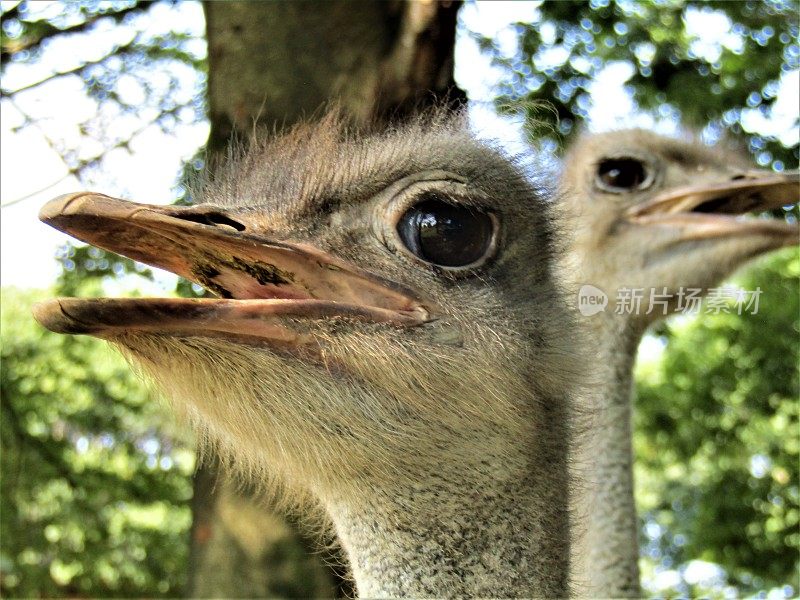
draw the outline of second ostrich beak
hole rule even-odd
[[[140,204],[88,192],[59,196],[45,205],[40,212],[40,220],[85,242],[174,273],[203,286],[221,298],[197,299],[161,298],[90,299],[58,298],[35,306],[35,318],[48,329],[62,333],[80,333],[103,337],[140,332],[226,337],[247,343],[303,343],[307,337],[295,321],[339,317],[403,327],[420,325],[432,320],[433,306],[414,291],[384,279],[312,246],[269,239],[259,233],[252,211],[245,208],[224,209],[210,206],[179,207]]]
[[[796,172],[779,173],[754,171],[732,181],[688,186],[670,189],[646,202],[632,207],[624,215],[625,219],[635,224],[657,226],[671,226],[680,229],[679,241],[729,237],[751,234],[761,234],[775,239],[776,245],[791,245],[797,243],[800,232],[797,225],[778,219],[742,219],[745,213],[768,211],[796,203],[800,195],[800,175]]]

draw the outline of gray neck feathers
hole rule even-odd
[[[569,544],[568,480],[565,455],[568,438],[560,421],[564,403],[545,401],[539,407],[553,426],[532,436],[530,443],[520,442],[517,456],[507,456],[505,452],[465,466],[442,465],[410,487],[363,487],[360,497],[348,492],[346,501],[329,500],[326,506],[349,558],[360,597],[566,597],[569,593]]]
[[[641,597],[638,564],[638,537],[632,466],[631,430],[632,408],[632,374],[640,333],[627,329],[625,320],[613,315],[598,316],[592,336],[597,349],[595,371],[598,377],[590,388],[588,422],[578,444],[574,466],[576,489],[573,499],[576,518],[576,542],[573,547],[576,585],[589,597]]]

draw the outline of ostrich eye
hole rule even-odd
[[[408,250],[422,260],[442,267],[463,267],[477,262],[486,256],[491,246],[494,229],[494,221],[489,214],[469,208],[448,203],[429,193],[402,215],[397,224],[397,230],[402,241]]]
[[[617,193],[642,189],[649,183],[648,170],[641,160],[631,158],[604,159],[597,167],[596,182],[600,188]]]

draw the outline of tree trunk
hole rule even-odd
[[[256,123],[261,127],[278,128],[315,115],[328,103],[334,100],[357,124],[399,118],[434,102],[460,103],[465,97],[452,80],[457,2],[346,0],[297,0],[293,1],[205,3],[208,44],[208,92],[211,133],[208,145],[209,153],[223,152],[233,135],[247,138]],[[236,598],[353,596],[343,571],[325,565],[338,559],[317,552],[325,541],[300,534],[292,521],[228,482],[212,462],[202,465],[195,474],[188,596]]]

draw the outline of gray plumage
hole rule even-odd
[[[638,564],[638,533],[633,491],[631,435],[632,372],[638,344],[648,325],[680,309],[681,291],[703,295],[746,261],[776,248],[799,243],[798,227],[776,219],[741,219],[743,212],[769,210],[798,201],[798,174],[753,170],[740,156],[690,140],[677,140],[641,130],[624,130],[577,138],[564,160],[558,205],[564,214],[564,236],[568,243],[561,271],[576,306],[580,287],[586,283],[606,292],[609,303],[604,312],[579,318],[593,356],[591,371],[595,382],[581,404],[592,417],[585,425],[586,432],[576,440],[574,456],[576,491],[572,498],[577,522],[573,547],[574,578],[582,596],[589,597],[641,597]],[[616,302],[622,289],[642,290],[641,310],[619,311]],[[648,310],[651,294],[668,305],[655,304]]]
[[[359,594],[367,597],[422,596],[562,597],[568,595],[568,450],[578,361],[569,313],[556,281],[552,208],[513,160],[469,135],[461,118],[438,113],[394,130],[364,136],[350,132],[332,115],[319,124],[298,127],[277,141],[257,140],[194,194],[201,205],[186,209],[142,207],[90,194],[58,199],[42,210],[43,219],[84,239],[184,273],[230,299],[213,303],[57,300],[37,309],[37,317],[53,330],[105,336],[161,387],[178,412],[193,420],[204,443],[252,479],[279,485],[294,499],[310,499],[325,510],[350,559]],[[407,251],[396,220],[423,199],[468,208],[471,214],[491,215],[495,233],[482,258],[467,268],[434,265]],[[368,299],[366,308],[353,303],[352,298]]]

